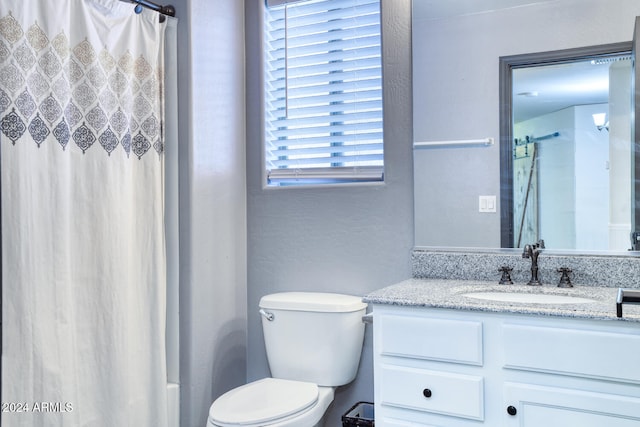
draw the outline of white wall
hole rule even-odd
[[[609,109],[610,125],[609,129],[610,147],[609,157],[610,163],[610,190],[611,200],[609,205],[610,209],[610,238],[609,249],[624,251],[630,247],[630,237],[632,220],[631,215],[631,181],[630,181],[632,161],[630,145],[632,139],[630,121],[631,116],[630,89],[628,83],[631,78],[631,61],[619,61],[610,67]]]
[[[634,17],[640,14],[640,3],[635,0],[558,0],[509,9],[430,21],[418,18],[413,28],[414,40],[414,140],[470,139],[499,136],[499,57],[504,56],[629,41],[633,34]],[[478,215],[477,210],[477,194],[500,194],[499,169],[499,150],[497,145],[489,149],[463,150],[466,154],[460,155],[461,150],[433,150],[428,158],[419,166],[421,177],[432,185],[432,191],[424,196],[437,201],[439,208],[420,218],[416,218],[416,230],[422,220],[431,225],[434,235],[467,236],[472,239],[466,246],[500,246],[500,215]],[[474,199],[475,203],[465,200],[466,214],[453,222],[447,216],[452,206],[461,205],[460,194]]]
[[[600,251],[609,249],[609,208],[610,196],[609,175],[610,171],[609,154],[609,132],[605,130],[598,131],[594,124],[592,114],[606,112],[608,117],[608,105],[594,104],[574,107],[575,127],[575,159],[576,181],[575,213],[576,247],[582,249]],[[629,174],[628,183],[632,179]]]
[[[268,293],[287,290],[340,292],[359,296],[411,276],[410,258],[413,238],[411,135],[410,0],[382,0],[383,34],[385,165],[385,185],[303,189],[299,188],[262,189],[260,61],[261,56],[260,37],[260,9],[265,0],[246,0],[247,116],[248,258],[248,379],[252,380],[269,375],[257,305],[260,297]],[[340,416],[356,401],[373,399],[373,382],[371,329],[369,326],[365,338],[365,347],[357,379],[350,385],[338,390],[333,406],[329,409],[327,426],[341,426]]]
[[[180,337],[181,427],[202,427],[206,424],[209,407],[213,400],[227,390],[243,383],[246,377],[246,228],[244,74],[244,3],[236,0],[179,0],[174,2],[179,20],[178,33],[179,123],[180,133]]]

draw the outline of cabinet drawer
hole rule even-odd
[[[482,322],[476,321],[450,320],[446,319],[385,315],[380,318],[377,326],[381,331],[381,354],[389,355],[461,363],[481,366],[483,362],[482,341]]]
[[[381,405],[386,405],[476,420],[484,420],[484,407],[483,378],[476,376],[433,371],[388,365],[384,365],[380,371],[379,385]]]
[[[513,324],[505,324],[503,328],[505,344],[504,349],[505,367],[510,368],[568,375],[589,378],[640,384],[640,363],[638,363],[640,352],[640,335],[598,331],[555,328]]]

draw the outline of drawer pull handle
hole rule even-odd
[[[515,416],[517,414],[517,410],[516,407],[512,406],[508,406],[507,409],[507,413],[512,416]]]
[[[432,395],[432,391],[430,389],[426,388],[423,391],[423,396],[426,398],[430,398]]]

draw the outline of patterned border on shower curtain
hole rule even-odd
[[[33,142],[39,147],[44,143],[57,143],[63,151],[72,141],[83,154],[98,144],[110,157],[118,148],[129,157],[131,152],[140,159],[152,148],[159,154],[163,153],[163,142],[161,112],[156,108],[161,91],[162,71],[151,66],[149,61],[142,56],[135,58],[127,51],[117,58],[104,48],[98,49],[85,39],[75,46],[70,46],[68,36],[62,31],[50,39],[36,22],[25,30],[10,13],[0,19],[0,132],[14,144]]]

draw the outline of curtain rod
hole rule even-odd
[[[145,7],[154,11],[158,12],[162,15],[166,15],[168,16],[175,17],[175,7],[171,5],[167,5],[165,6],[157,4],[148,0],[119,0],[126,2],[135,3],[136,7],[135,9],[136,13],[140,13],[141,11],[140,7]],[[161,23],[164,19],[164,16],[161,16]]]

